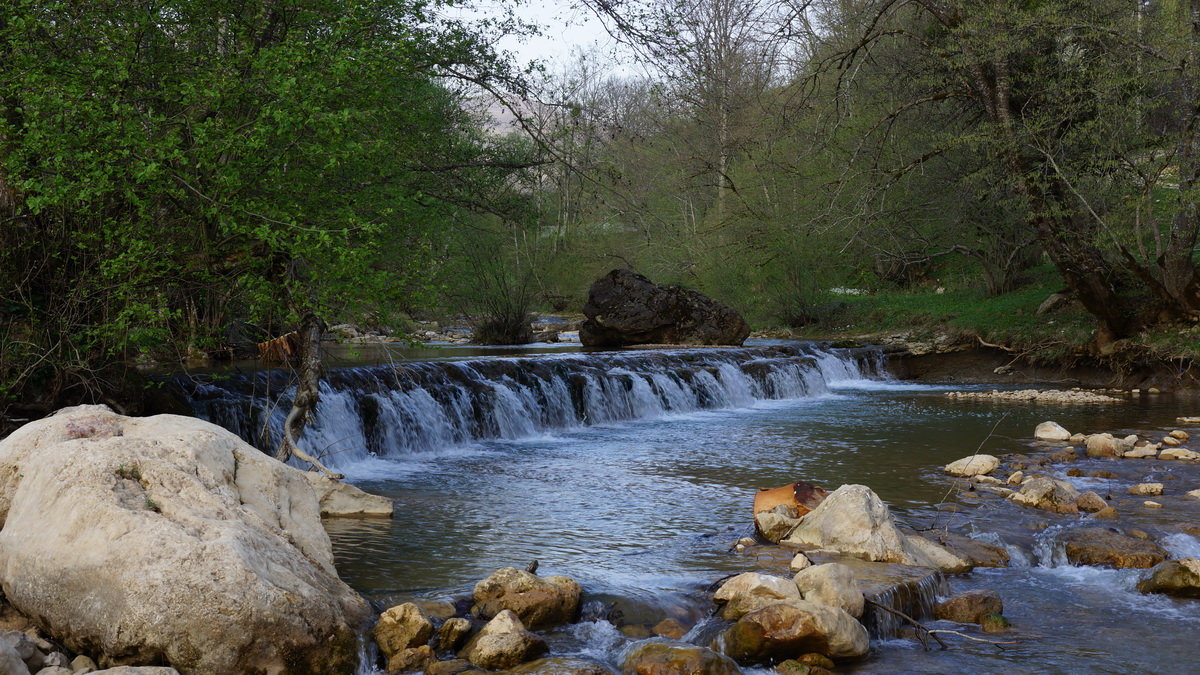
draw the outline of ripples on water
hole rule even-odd
[[[772,381],[772,369],[747,364],[765,358],[728,358],[733,349],[701,365],[673,360],[673,354],[621,355],[619,360],[574,355],[542,357],[553,364],[602,363],[590,376],[609,380],[592,386],[560,368],[536,371],[562,385],[523,384],[541,396],[576,395],[575,403],[552,402],[553,415],[521,408],[544,404],[518,390],[522,375],[509,367],[471,366],[487,387],[454,381],[477,397],[510,386],[512,396],[496,398],[491,421],[476,419],[471,433],[428,425],[390,444],[361,436],[358,449],[342,454],[338,467],[363,487],[396,499],[395,520],[329,520],[340,574],[378,604],[464,593],[497,567],[541,561],[540,573],[575,576],[593,597],[620,604],[628,617],[651,622],[673,613],[694,622],[708,611],[704,587],[722,576],[755,568],[754,559],[729,551],[734,540],[751,532],[750,503],[757,488],[807,479],[833,488],[844,483],[865,483],[889,502],[900,519],[927,524],[948,487],[939,467],[973,452],[1019,452],[1036,423],[1052,417],[1074,432],[1168,426],[1179,412],[1166,401],[1089,408],[1019,406],[947,400],[942,387],[876,380],[863,376],[860,361],[835,359],[806,347],[793,358],[807,365]],[[878,641],[870,658],[850,668],[866,672],[1147,672],[1200,665],[1200,647],[1192,636],[1200,616],[1194,603],[1137,594],[1133,587],[1137,572],[1059,566],[1031,541],[995,522],[975,536],[1010,544],[1015,567],[981,570],[952,582],[955,592],[982,586],[1001,592],[1019,644],[1004,649],[957,640],[953,651],[925,653],[908,641]],[[574,624],[551,637],[556,651],[609,660],[629,641],[610,622]],[[362,422],[363,410],[344,396],[340,420],[325,418],[323,434],[329,439]],[[470,418],[460,398],[426,390],[445,421],[456,404],[460,421]],[[1176,556],[1200,553],[1197,539],[1180,534],[1164,543]],[[277,414],[262,407],[241,423],[243,434]],[[354,396],[400,399],[358,384]],[[686,379],[670,375],[675,368],[695,369]],[[527,416],[497,424],[495,415]],[[650,372],[637,372],[643,357]],[[436,386],[427,372],[423,387]],[[410,388],[409,400],[425,399]]]

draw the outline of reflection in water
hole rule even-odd
[[[751,532],[750,505],[755,489],[803,479],[832,488],[845,483],[865,483],[891,504],[899,518],[915,526],[974,523],[980,538],[1012,545],[1016,567],[980,570],[952,581],[953,589],[992,588],[1001,593],[1017,644],[1000,651],[988,645],[956,640],[952,652],[924,652],[907,640],[878,641],[870,658],[847,669],[865,672],[1150,672],[1200,662],[1200,648],[1192,636],[1200,624],[1200,610],[1191,602],[1139,595],[1132,589],[1137,572],[1054,566],[1037,556],[1037,538],[1012,523],[1008,511],[984,506],[968,515],[940,513],[929,506],[944,499],[948,485],[939,467],[979,449],[995,454],[1023,451],[1036,423],[1052,418],[1073,431],[1118,431],[1169,426],[1180,413],[1167,398],[1100,407],[1025,406],[947,400],[942,388],[844,378],[806,398],[746,401],[740,408],[699,409],[656,417],[545,429],[521,438],[481,438],[448,448],[345,462],[343,469],[363,488],[396,498],[396,516],[392,521],[330,520],[339,571],[346,581],[383,606],[414,597],[440,597],[469,592],[474,583],[497,568],[541,561],[540,573],[577,577],[592,599],[618,604],[627,619],[650,622],[671,614],[694,623],[709,611],[705,586],[725,575],[757,568],[754,558],[729,551],[734,540]],[[603,620],[561,629],[549,636],[556,652],[612,659],[629,640]],[[1166,543],[1174,552],[1190,554],[1200,546],[1185,534]]]

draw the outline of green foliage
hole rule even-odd
[[[107,365],[143,353],[180,355],[221,345],[227,325],[239,321],[258,340],[277,332],[309,308],[350,320],[427,304],[444,234],[500,198],[515,201],[508,179],[529,157],[530,148],[485,135],[448,74],[483,83],[513,75],[489,48],[490,38],[471,26],[441,18],[440,3],[381,0],[210,1],[45,3],[15,0],[0,10],[0,209],[6,219],[0,234],[0,345],[0,400],[37,390],[46,400],[96,397],[111,387],[99,375]]]

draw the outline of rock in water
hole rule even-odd
[[[750,328],[737,312],[695,291],[676,286],[655,284],[645,277],[628,270],[616,269],[594,282],[583,310],[586,318],[580,329],[580,340],[584,346],[613,346],[651,344],[740,345],[749,336]]]
[[[1194,598],[1200,597],[1200,559],[1192,558],[1166,561],[1159,564],[1151,570],[1148,575],[1139,582],[1137,588],[1144,593],[1155,593]]]
[[[140,418],[121,417],[104,406],[79,406],[22,427],[0,443],[0,576],[5,596],[14,607],[39,618],[44,628],[74,650],[101,655],[101,664],[168,663],[188,673],[353,671],[358,661],[358,632],[370,620],[368,604],[336,576],[329,539],[321,524],[318,500],[302,472],[272,459],[224,429],[198,419],[169,415]]]
[[[842,609],[855,618],[862,617],[864,606],[864,595],[857,585],[852,570],[847,566],[837,563],[828,563],[809,567],[797,573],[794,578],[794,582],[806,601]]]
[[[999,594],[991,590],[972,590],[942,602],[935,606],[934,611],[936,618],[948,620],[960,623],[979,623],[983,616],[994,614],[999,615],[1003,613],[1003,603]]]
[[[801,600],[792,600],[773,604],[743,616],[718,639],[725,653],[741,663],[768,663],[816,652],[835,659],[859,657],[869,651],[869,637],[865,628],[844,610]]]
[[[955,572],[963,571],[964,561],[933,542],[926,540],[916,543],[911,542],[897,527],[886,504],[868,487],[860,485],[843,485],[833,492],[816,508],[802,519],[801,523],[780,543],[803,550],[826,549],[872,561],[898,563],[923,566]]]
[[[944,467],[944,471],[949,475],[963,477],[971,477],[989,474],[1000,466],[1000,461],[997,457],[986,454],[977,454],[952,462]]]
[[[513,610],[523,623],[533,629],[545,628],[573,621],[579,610],[582,590],[579,584],[570,578],[562,576],[539,577],[534,574],[509,567],[501,569],[476,584],[473,593],[475,613],[486,618],[496,616],[504,610]]]
[[[1036,439],[1048,441],[1068,441],[1071,437],[1070,432],[1056,422],[1050,421],[1046,421],[1041,423],[1036,427],[1034,435]]]
[[[727,657],[707,648],[685,643],[656,639],[635,643],[625,650],[621,659],[622,671],[625,675],[666,675],[670,674],[709,675],[740,675],[741,671],[735,663]]]
[[[545,641],[539,636],[527,630],[515,613],[510,610],[504,610],[498,614],[470,641],[460,654],[474,665],[490,670],[505,670],[539,657],[549,651]]]
[[[1162,547],[1154,542],[1120,533],[1104,527],[1084,527],[1070,530],[1060,535],[1059,540],[1064,544],[1067,558],[1071,564],[1110,567],[1121,569],[1144,569],[1153,567],[1164,561],[1169,553]]]
[[[801,600],[801,591],[794,582],[788,579],[752,572],[748,572],[733,577],[724,583],[714,595],[714,602],[722,606],[721,617],[727,620],[735,620],[747,613],[777,602],[792,599]]]

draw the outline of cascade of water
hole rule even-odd
[[[751,406],[759,401],[811,397],[828,393],[830,383],[867,379],[883,372],[878,352],[837,350],[804,343],[794,345],[732,349],[682,349],[403,363],[396,365],[333,369],[323,379],[318,413],[305,432],[305,440],[334,467],[372,456],[395,457],[430,452],[483,439],[517,439],[560,430],[705,410]],[[199,380],[180,378],[172,382],[187,397],[196,415],[229,429],[262,449],[274,448],[291,402],[292,391],[286,371],[263,371],[257,373]]]

